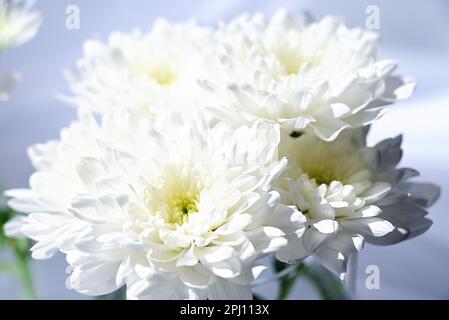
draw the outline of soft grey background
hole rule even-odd
[[[363,25],[367,16],[365,12],[367,6],[373,4],[380,8],[380,30],[383,42],[381,56],[401,61],[399,72],[415,76],[418,82],[418,90],[412,98],[395,106],[385,117],[374,126],[370,139],[374,142],[385,137],[405,133],[404,146],[405,152],[402,165],[417,168],[422,172],[421,180],[436,182],[443,187],[442,197],[430,212],[435,225],[422,237],[391,247],[367,246],[360,256],[357,290],[358,298],[383,299],[449,299],[449,218],[446,209],[449,204],[449,172],[448,127],[449,110],[449,2],[443,0],[427,1],[390,1],[384,0],[358,1],[305,1],[193,0],[187,1],[93,0],[40,0],[35,7],[43,13],[44,23],[36,38],[21,47],[10,50],[0,57],[0,70],[18,70],[24,78],[9,102],[0,104],[0,182],[8,188],[25,187],[32,168],[26,154],[26,148],[31,144],[58,137],[59,130],[75,118],[75,112],[54,98],[56,93],[68,93],[62,74],[63,69],[72,68],[82,53],[82,44],[85,39],[93,37],[104,39],[113,30],[129,31],[135,27],[147,28],[158,15],[175,20],[194,18],[203,23],[214,25],[220,20],[228,20],[241,13],[261,11],[270,16],[277,8],[282,6],[296,12],[307,10],[319,19],[327,14],[343,15],[350,26]],[[33,267],[40,297],[46,299],[76,299],[84,297],[65,288],[65,260],[60,255],[48,261],[35,261]],[[22,298],[18,280],[0,274],[0,298]],[[81,13],[81,30],[72,31],[65,28],[65,8],[71,4],[78,5]],[[381,273],[381,290],[369,290],[365,288],[366,267],[373,264],[378,265]],[[306,280],[300,280],[291,298],[317,298],[316,294]],[[269,298],[275,290],[274,285],[267,285],[257,289]],[[0,260],[9,259],[8,253],[0,253]]]

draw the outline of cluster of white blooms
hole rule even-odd
[[[10,236],[24,236],[36,241],[31,253],[35,259],[48,259],[58,251],[66,254],[70,275],[66,285],[86,295],[104,295],[126,285],[127,299],[250,299],[252,283],[266,267],[259,260],[270,254],[283,262],[296,263],[311,255],[342,279],[346,276],[348,259],[362,249],[365,241],[377,244],[391,244],[419,235],[431,226],[426,209],[438,198],[439,190],[435,185],[410,182],[409,178],[417,175],[416,170],[396,168],[402,155],[400,137],[385,140],[374,146],[368,146],[366,141],[369,125],[383,114],[386,106],[409,96],[414,88],[413,80],[392,74],[397,64],[389,60],[377,61],[378,35],[369,31],[347,28],[340,18],[327,17],[317,22],[279,10],[267,23],[261,15],[239,17],[213,30],[193,23],[175,24],[159,19],[149,32],[113,33],[106,42],[87,41],[76,73],[67,74],[74,96],[64,98],[79,109],[79,118],[62,131],[59,139],[30,147],[29,155],[37,171],[30,177],[30,189],[7,190],[10,207],[27,214],[8,222],[6,230]]]
[[[29,11],[30,2],[26,0],[0,0],[0,54],[5,50],[9,48],[18,46],[26,42],[35,36],[41,23],[41,15],[36,11]],[[0,101],[7,100],[11,91],[20,79],[20,75],[16,72],[10,72],[6,73],[0,73]]]

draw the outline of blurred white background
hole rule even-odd
[[[61,0],[57,1],[39,0],[35,7],[43,14],[44,22],[36,38],[23,46],[9,50],[0,57],[0,70],[18,70],[24,78],[9,102],[0,104],[0,182],[5,188],[26,187],[32,168],[26,154],[26,148],[31,144],[58,137],[60,129],[75,118],[75,111],[54,98],[56,93],[69,93],[62,75],[63,70],[73,67],[82,54],[82,42],[88,38],[104,39],[113,30],[129,31],[136,27],[147,29],[158,15],[179,21],[193,18],[204,24],[216,25],[219,20],[226,21],[244,12],[263,12],[270,17],[278,7],[285,7],[294,12],[308,11],[317,19],[329,14],[344,16],[349,26],[365,26],[367,5],[376,5],[380,10],[380,31],[382,38],[381,57],[390,58],[400,61],[399,73],[415,76],[419,88],[410,99],[397,105],[373,127],[370,139],[372,143],[389,136],[404,133],[404,156],[401,165],[416,168],[422,173],[419,180],[436,182],[443,190],[441,198],[431,210],[430,216],[435,223],[426,234],[407,242],[390,247],[367,246],[360,256],[357,289],[357,297],[363,299],[449,299],[449,214],[446,209],[449,205],[449,75],[449,2],[444,0],[424,1],[351,0],[277,1],[224,0],[155,1],[135,0]],[[45,299],[75,299],[86,298],[65,288],[65,260],[60,255],[48,261],[34,261],[33,266],[39,297]],[[0,274],[0,299],[23,298],[18,279]],[[66,7],[73,4],[80,7],[80,30],[69,30],[65,28]],[[369,290],[365,288],[366,267],[373,264],[380,267],[380,290]],[[300,280],[290,298],[296,299],[316,298],[317,294],[306,280]],[[258,290],[267,297],[273,297],[274,285],[267,285]],[[0,260],[10,259],[9,254],[2,252]]]

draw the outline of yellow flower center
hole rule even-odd
[[[175,70],[174,62],[170,61],[164,61],[166,59],[154,58],[154,60],[148,61],[140,61],[136,62],[132,61],[130,63],[130,69],[135,73],[152,80],[161,86],[169,86],[178,80],[178,76]]]
[[[329,159],[323,159],[324,161],[320,163],[319,162],[312,165],[307,166],[304,171],[308,174],[309,178],[314,179],[317,185],[325,184],[329,185],[333,181],[339,181],[346,185],[348,177],[337,167],[339,162],[335,162]],[[328,161],[328,164],[323,162]]]
[[[284,69],[286,76],[297,75],[302,67],[306,62],[314,68],[318,68],[321,63],[321,59],[320,55],[314,55],[310,57],[305,57],[300,53],[293,49],[286,49],[282,50],[279,50],[275,53],[276,57]]]
[[[156,82],[160,85],[163,86],[168,86],[172,84],[176,81],[177,77],[175,73],[171,67],[169,65],[165,64],[161,64],[161,65],[154,66],[149,72],[149,76]]]
[[[198,207],[197,207],[199,199],[199,194],[194,194],[187,192],[182,195],[174,199],[169,205],[169,222],[181,225],[187,220],[189,215],[198,212]]]
[[[366,152],[362,154],[357,148],[357,144],[353,141],[351,136],[346,136],[344,132],[341,137],[331,143],[323,141],[316,137],[311,135],[301,135],[290,149],[290,163],[295,163],[300,170],[299,174],[306,173],[310,179],[314,179],[317,185],[325,184],[328,185],[334,181],[338,181],[344,184],[348,184],[352,176],[359,172],[370,168],[370,161],[375,158],[370,156]]]

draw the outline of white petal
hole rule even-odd
[[[312,252],[309,251],[304,247],[302,238],[298,238],[299,237],[293,236],[295,235],[287,237],[288,243],[285,247],[280,248],[276,253],[276,258],[281,261],[287,263],[295,263],[309,256]]]
[[[328,219],[326,219],[315,223],[313,223],[314,228],[315,228],[320,232],[326,234],[332,234],[337,232],[339,226],[337,221]]]
[[[5,235],[9,237],[16,238],[17,238],[25,237],[24,233],[23,235],[21,228],[22,230],[23,225],[25,225],[27,220],[26,217],[19,216],[11,219],[3,226]]]
[[[332,249],[325,246],[322,246],[316,251],[314,255],[322,265],[335,274],[342,280],[345,278],[347,270],[347,266],[349,259],[347,255],[340,252]]]
[[[327,240],[334,235],[332,234],[334,233],[327,233],[329,234],[319,232],[318,230],[312,227],[305,231],[302,237],[303,241],[304,248],[309,252],[313,252]]]
[[[77,166],[77,170],[80,178],[87,187],[91,187],[96,179],[100,177],[105,174],[105,171],[102,162],[97,159],[89,157],[81,158]]]
[[[370,235],[376,237],[381,237],[394,230],[395,228],[389,221],[379,218],[374,217],[370,218],[362,218],[358,219],[346,220],[340,222],[342,227],[349,230],[353,231],[357,233]]]
[[[108,262],[91,259],[93,260],[79,266],[75,266],[67,284],[70,289],[74,289],[83,294],[90,295],[102,295],[110,293],[118,289],[116,282],[116,277],[120,262]]]
[[[205,248],[197,249],[205,263],[214,263],[231,258],[234,254],[235,253],[233,248],[229,246],[215,246],[217,247]]]
[[[180,267],[179,270],[180,279],[181,279],[183,283],[193,288],[203,289],[209,286],[213,280],[213,276],[204,266],[198,265],[190,267]]]
[[[186,266],[193,266],[198,263],[198,257],[195,255],[194,248],[192,247],[188,249],[185,249],[183,253],[176,259],[176,265],[177,267]]]

